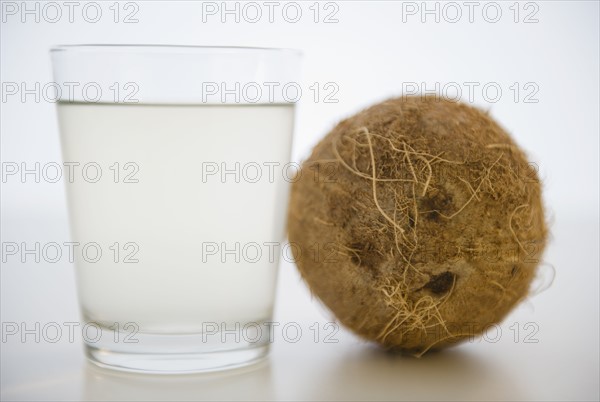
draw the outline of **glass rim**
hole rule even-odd
[[[55,45],[50,48],[50,53],[61,52],[76,52],[113,51],[117,52],[124,51],[132,51],[136,53],[193,53],[200,54],[210,52],[220,53],[218,52],[229,53],[235,52],[244,53],[277,53],[292,54],[298,56],[302,56],[302,51],[297,49],[287,48],[256,47],[244,46],[215,46],[193,45],[146,44],[68,44],[66,45]]]

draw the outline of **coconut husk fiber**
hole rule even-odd
[[[468,105],[430,96],[407,96],[382,102],[342,121],[316,145],[292,186],[288,217],[288,233],[297,267],[312,293],[326,305],[342,324],[366,340],[374,341],[386,348],[416,355],[446,347],[476,336],[503,319],[520,300],[527,296],[547,239],[540,183],[535,168],[507,133],[486,113]]]

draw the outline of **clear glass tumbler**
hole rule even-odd
[[[51,50],[55,84],[59,100],[57,104],[78,291],[83,320],[82,330],[88,358],[96,364],[124,370],[175,373],[223,369],[252,363],[268,355],[277,269],[282,251],[289,182],[294,169],[289,163],[294,121],[295,102],[300,98],[299,71],[300,55],[294,50],[257,48],[106,45],[57,46]]]

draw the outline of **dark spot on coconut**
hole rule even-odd
[[[431,220],[437,222],[440,218],[440,213],[444,214],[448,214],[452,206],[453,202],[452,196],[443,190],[433,189],[428,196],[424,197],[420,200],[420,210],[424,211],[426,219]]]
[[[430,280],[424,287],[426,289],[430,291],[436,295],[442,295],[447,293],[451,289],[453,284],[455,280],[456,275],[448,271],[437,275],[432,276]]]
[[[512,277],[516,276],[519,270],[518,266],[514,265],[513,266],[511,270],[511,275]]]
[[[430,211],[424,216],[429,220],[434,222],[438,222],[440,219],[439,213],[436,211]]]

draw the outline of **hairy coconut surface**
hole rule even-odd
[[[479,334],[489,326],[499,322],[527,294],[545,245],[547,233],[537,171],[507,133],[484,112],[470,106],[434,97],[413,96],[392,99],[373,106],[339,123],[315,148],[292,186],[288,220],[288,231],[297,266],[311,290],[335,315],[341,323],[365,339],[377,342],[385,347],[421,355],[429,350],[442,348]]]

